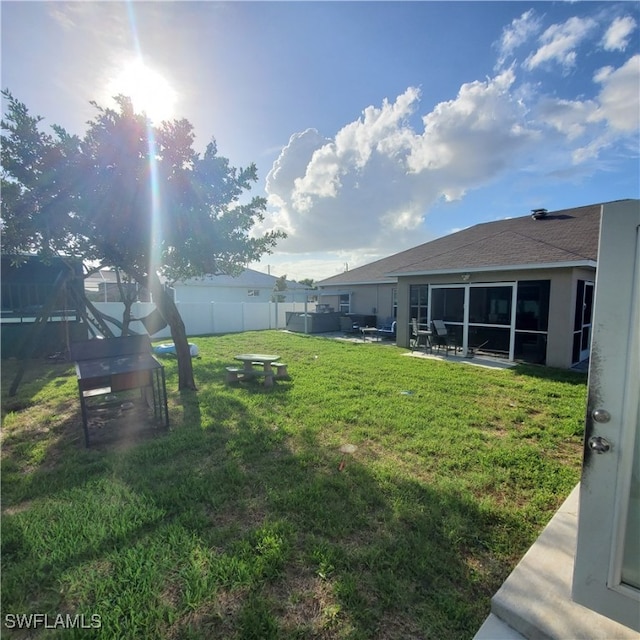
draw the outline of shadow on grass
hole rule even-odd
[[[285,384],[266,395],[262,387],[249,385],[241,390],[216,387],[203,392],[182,392],[179,399],[183,421],[166,435],[128,447],[84,451],[82,442],[59,439],[51,446],[23,492],[22,499],[39,503],[12,511],[3,526],[3,606],[13,612],[29,600],[36,611],[82,611],[101,614],[103,627],[99,637],[220,638],[470,638],[488,611],[489,598],[510,569],[493,552],[510,547],[510,533],[519,526],[503,512],[482,507],[454,489],[406,478],[366,445],[347,455],[324,445],[316,431],[302,427],[300,433],[290,434],[278,424],[277,409],[285,409],[290,398]],[[61,435],[81,428],[76,417],[61,425]],[[263,394],[271,410],[246,403],[245,393],[258,401]]]
[[[514,366],[510,371],[518,375],[528,376],[540,379],[561,382],[565,382],[569,384],[580,385],[584,385],[587,377],[587,371],[583,372],[556,368],[532,364],[523,364],[522,363]]]
[[[66,379],[75,378],[73,364],[67,361],[49,361],[48,359],[34,358],[23,361],[13,358],[2,361],[2,416],[13,411],[21,411],[33,404],[33,398],[44,388],[50,384],[52,380],[56,379],[56,385],[63,385]],[[21,365],[24,366],[24,374],[19,384],[15,396],[9,396],[8,392]]]

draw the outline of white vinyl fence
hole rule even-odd
[[[315,311],[315,303],[294,302],[290,303],[277,303],[273,302],[259,303],[212,303],[175,303],[184,322],[188,337],[202,335],[228,333],[270,329],[286,329],[286,312],[302,313]],[[102,302],[93,304],[101,312],[122,321],[124,304],[115,302]],[[132,307],[131,313],[133,318],[146,317],[155,307],[155,303],[135,302]],[[147,332],[144,325],[138,321],[130,323],[130,328],[137,333]],[[167,327],[151,336],[153,338],[170,338],[170,329]],[[119,335],[119,329],[110,323],[115,335]]]

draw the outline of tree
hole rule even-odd
[[[306,278],[298,281],[299,283],[304,285],[309,289],[315,289],[316,287],[312,278]]]
[[[272,302],[283,302],[286,300],[286,296],[282,292],[286,291],[288,287],[287,285],[286,274],[277,278],[275,282],[272,297]]]
[[[37,252],[41,254],[72,255],[119,269],[151,291],[158,310],[170,327],[178,358],[179,389],[195,389],[190,353],[184,325],[173,299],[162,283],[162,276],[169,281],[207,274],[234,274],[271,251],[283,233],[272,231],[261,236],[249,235],[254,225],[265,218],[266,200],[258,196],[241,203],[241,198],[257,179],[256,165],[238,169],[230,166],[228,160],[218,155],[215,140],[210,141],[202,155],[193,149],[193,127],[185,118],[153,126],[144,115],[134,113],[130,98],[117,96],[118,109],[105,109],[92,102],[98,113],[82,138],[68,134],[63,128],[53,125],[53,136],[40,129],[41,118],[31,116],[24,104],[16,100],[9,91],[1,92],[8,105],[2,124],[2,251],[6,253]]]

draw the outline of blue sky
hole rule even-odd
[[[2,84],[49,124],[59,124],[80,135],[95,113],[90,100],[106,106],[114,93],[129,93],[154,119],[186,117],[194,124],[198,149],[215,136],[219,151],[236,166],[257,165],[260,179],[252,193],[268,197],[268,213],[262,229],[281,228],[289,234],[275,252],[253,267],[292,279],[311,278],[319,280],[476,223],[527,214],[531,208],[557,209],[640,196],[640,2],[608,2],[14,2],[2,0]]]

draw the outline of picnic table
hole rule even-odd
[[[264,386],[268,388],[273,386],[274,377],[283,378],[288,376],[286,368],[286,364],[278,362],[279,356],[275,354],[248,353],[237,355],[233,358],[243,363],[242,369],[231,367],[227,367],[227,378],[229,382],[236,382],[240,380],[246,380],[258,377],[264,377]],[[276,370],[274,373],[274,366]]]

